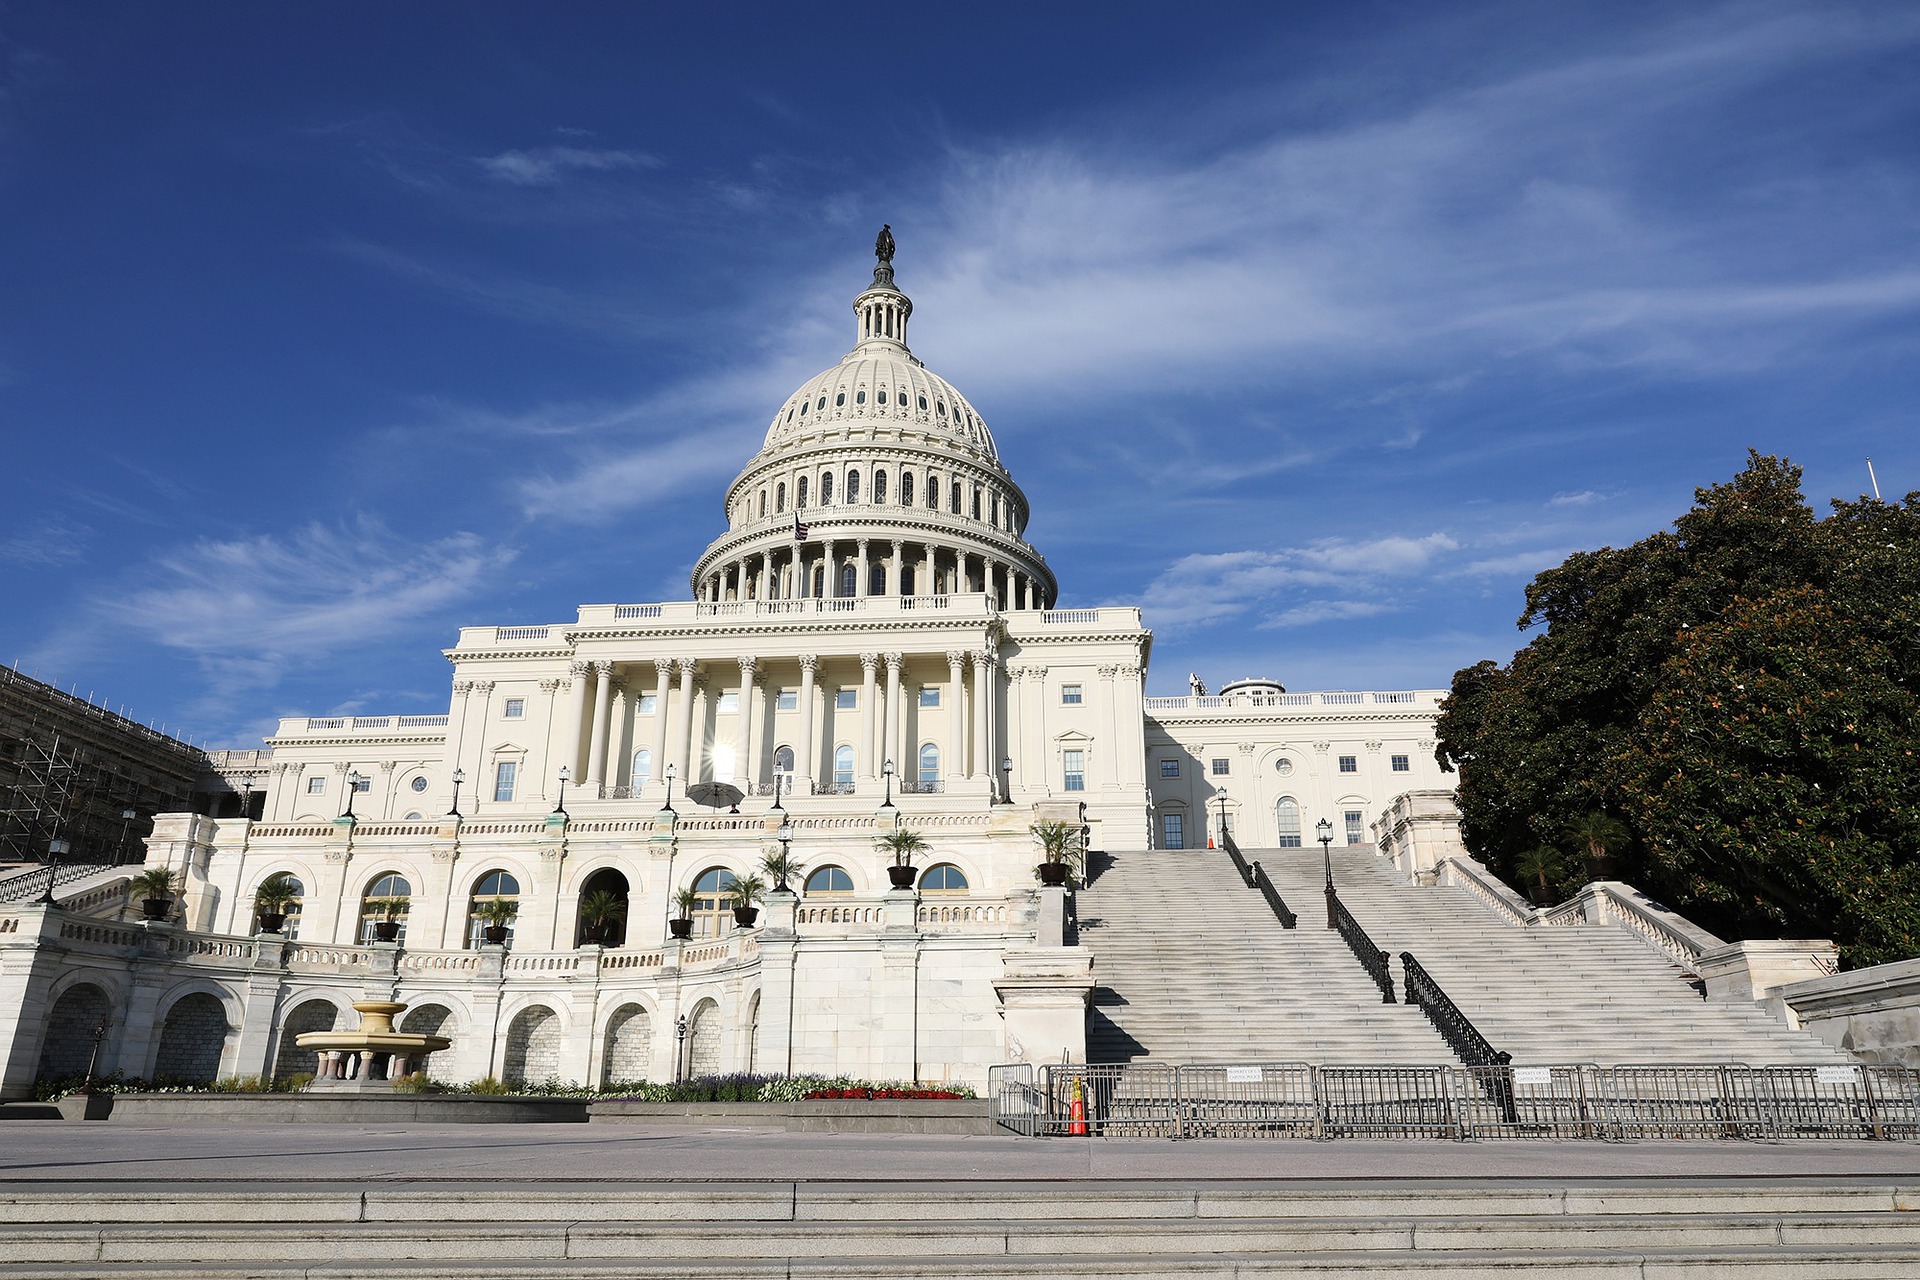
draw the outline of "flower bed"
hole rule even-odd
[[[804,1094],[802,1100],[865,1100],[888,1099],[941,1100],[959,1100],[969,1096],[953,1090],[891,1087],[852,1087],[848,1088],[825,1088],[812,1090]]]

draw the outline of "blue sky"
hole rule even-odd
[[[1523,584],[1571,551],[1644,537],[1759,447],[1804,464],[1811,498],[1860,495],[1871,454],[1888,497],[1920,485],[1920,7],[1888,3],[963,5],[0,4],[0,659],[213,745],[251,745],[278,715],[444,710],[447,646],[461,624],[564,622],[578,603],[686,598],[688,567],[721,525],[720,495],[791,388],[844,353],[878,224],[894,225],[917,353],[977,404],[1035,509],[1029,535],[1058,571],[1064,604],[1142,603],[1156,635],[1149,691],[1266,673],[1296,688],[1443,687],[1459,666],[1513,652]]]

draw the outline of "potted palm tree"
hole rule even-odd
[[[781,849],[765,855],[762,861],[762,870],[772,881],[772,892],[790,892],[789,881],[799,878],[805,871],[805,864],[791,854],[783,841]]]
[[[507,942],[509,924],[517,916],[518,902],[509,898],[491,898],[477,905],[475,914],[483,923],[482,936],[487,945],[503,945]]]
[[[259,930],[264,933],[282,933],[291,906],[300,899],[298,884],[290,874],[282,872],[267,877],[257,888],[255,903]]]
[[[395,942],[398,938],[402,917],[411,909],[409,896],[397,896],[370,898],[366,900],[366,910],[375,915],[374,930],[375,940],[379,942]]]
[[[1074,859],[1078,849],[1078,826],[1060,821],[1044,821],[1031,824],[1029,831],[1041,847],[1042,859],[1036,870],[1041,883],[1046,886],[1064,886],[1075,873]]]
[[[624,919],[627,912],[627,901],[614,890],[607,888],[597,888],[581,896],[579,907],[585,944],[605,945],[614,934],[618,923]]]
[[[701,895],[690,885],[676,892],[673,898],[673,903],[679,914],[668,921],[671,938],[685,939],[690,938],[693,924],[692,915],[700,907]]]
[[[737,926],[744,928],[752,927],[756,923],[759,912],[759,903],[764,900],[767,890],[766,882],[757,873],[735,878],[732,888],[734,899],[734,916]]]
[[[931,845],[916,831],[909,828],[896,828],[876,838],[875,843],[876,848],[890,855],[893,863],[886,868],[893,889],[911,889],[915,881],[915,869],[912,864],[914,855],[930,851]]]
[[[164,921],[171,912],[178,885],[176,873],[169,867],[150,867],[133,877],[129,884],[129,895],[140,899],[143,913],[147,920]]]

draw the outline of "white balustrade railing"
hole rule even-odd
[[[1147,710],[1164,712],[1232,710],[1309,707],[1406,706],[1421,704],[1436,705],[1444,691],[1335,692],[1306,693],[1151,696],[1144,699]]]
[[[547,626],[520,626],[516,627],[500,627],[495,629],[495,639],[500,642],[515,641],[544,640],[549,638],[551,628]]]
[[[1497,916],[1517,925],[1527,925],[1537,922],[1537,912],[1509,887],[1499,881],[1481,864],[1474,860],[1450,857],[1440,861],[1436,869],[1436,883],[1444,886],[1455,885],[1466,889]]]

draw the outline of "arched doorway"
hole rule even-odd
[[[93,1056],[95,1033],[110,1017],[110,1002],[102,987],[89,983],[79,983],[62,993],[48,1014],[37,1075],[40,1080],[63,1080],[83,1076]]]
[[[604,931],[600,936],[601,944],[612,947],[622,945],[627,935],[626,911],[629,899],[629,882],[623,873],[613,868],[603,868],[587,877],[581,886],[574,941],[575,947],[586,944],[588,928],[596,926],[590,908],[601,902],[617,903],[618,916],[600,921],[598,927]]]
[[[521,1010],[512,1020],[509,1027],[502,1069],[502,1081],[512,1084],[541,1083],[559,1078],[560,1025],[558,1017],[550,1008],[537,1005]]]
[[[222,1055],[231,1029],[223,1003],[213,994],[198,992],[183,997],[171,1006],[163,1023],[153,1074],[154,1082],[206,1083],[218,1078]]]
[[[653,1061],[652,1020],[647,1010],[639,1004],[629,1004],[617,1009],[608,1024],[603,1056],[603,1085],[646,1080],[651,1077]]]
[[[689,1020],[688,1073],[690,1077],[719,1075],[721,1071],[721,1028],[717,1003],[712,998],[700,1000]]]
[[[331,1031],[337,1024],[338,1010],[332,1002],[324,999],[309,999],[298,1004],[286,1015],[281,1028],[279,1044],[274,1063],[274,1078],[280,1079],[302,1072],[313,1073],[316,1063],[316,1051],[302,1048],[297,1043],[298,1036],[305,1033]]]

